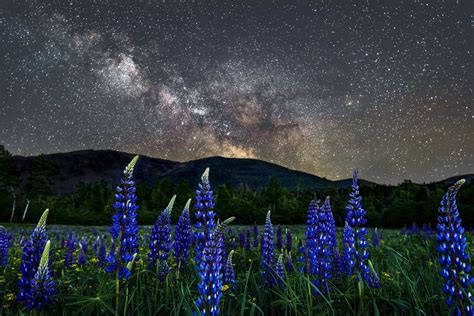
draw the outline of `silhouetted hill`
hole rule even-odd
[[[254,159],[227,158],[221,157],[210,157],[182,163],[156,158],[141,156],[135,171],[136,181],[144,181],[152,184],[165,179],[175,182],[185,179],[191,183],[197,183],[200,176],[206,167],[210,167],[213,185],[216,186],[227,183],[235,186],[244,185],[257,189],[265,187],[273,176],[277,178],[283,186],[292,190],[313,189],[321,189],[329,186],[340,187],[350,185],[350,181],[333,181],[300,171],[290,169],[274,164]],[[133,158],[133,154],[109,150],[82,150],[66,153],[60,153],[44,155],[47,159],[53,162],[57,169],[56,175],[52,179],[55,194],[61,194],[73,192],[79,182],[91,183],[102,180],[111,185],[117,184],[120,180],[123,168]],[[13,156],[14,163],[20,172],[24,184],[30,175],[34,157]],[[363,185],[376,185],[363,180]]]
[[[176,183],[182,180],[186,180],[190,183],[197,183],[201,174],[206,167],[211,167],[211,178],[214,186],[227,183],[233,186],[245,185],[252,188],[259,189],[265,187],[273,177],[277,178],[282,186],[294,191],[307,189],[314,190],[326,188],[331,186],[336,188],[347,187],[351,185],[351,179],[333,181],[300,171],[289,169],[279,165],[255,159],[250,159],[215,157],[210,157],[182,163],[163,159],[141,156],[135,171],[136,181],[153,184],[158,181],[166,179]],[[66,153],[47,154],[46,158],[53,162],[58,170],[52,180],[55,194],[63,194],[72,192],[80,182],[91,183],[102,180],[112,186],[118,184],[124,167],[133,158],[133,154],[110,150],[83,150]],[[12,156],[14,162],[21,174],[21,178],[24,185],[30,174],[34,157]],[[474,175],[470,175],[453,177],[439,182],[448,185],[464,176],[469,184],[474,181]],[[379,184],[360,179],[360,185],[373,187]]]

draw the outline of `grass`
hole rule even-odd
[[[370,248],[370,258],[381,279],[382,289],[370,289],[356,277],[334,279],[330,282],[332,290],[326,295],[313,296],[315,289],[307,275],[296,271],[290,274],[287,270],[283,287],[262,288],[259,249],[246,250],[242,248],[235,249],[233,258],[237,281],[236,291],[226,290],[221,300],[221,314],[227,315],[433,315],[449,313],[441,290],[442,282],[438,274],[437,254],[434,239],[417,234],[404,236],[393,230],[384,230],[380,246]],[[107,234],[104,228],[50,226],[47,230],[54,251],[52,268],[58,291],[53,305],[47,309],[49,315],[114,315],[116,295],[115,277],[98,268],[91,244],[98,234]],[[136,263],[133,275],[128,281],[120,283],[119,302],[118,310],[121,315],[192,315],[195,310],[198,277],[192,261],[183,272],[177,273],[175,263],[171,261],[172,272],[164,283],[157,280],[156,272],[148,269],[146,265],[146,247],[140,247],[140,258]],[[0,315],[21,315],[30,313],[15,298],[21,258],[20,236],[27,236],[33,227],[6,226],[15,233],[15,245],[11,248],[7,267],[0,271]],[[86,236],[90,242],[87,253],[88,263],[83,267],[76,266],[71,270],[65,269],[63,264],[64,250],[60,248],[60,239],[67,235],[71,228],[78,237]],[[294,237],[293,260],[297,267],[297,240],[303,238],[303,226],[290,227]],[[151,230],[147,227],[141,229],[140,244],[147,245],[147,236]],[[238,230],[245,227],[233,227],[233,236],[226,235],[226,241],[234,238],[238,242]],[[468,234],[468,241],[472,240],[472,235]],[[280,252],[276,251],[275,260]]]

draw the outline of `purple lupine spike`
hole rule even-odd
[[[281,225],[278,225],[277,228],[277,233],[276,240],[277,238],[276,244],[276,248],[282,250],[283,248],[283,243],[282,230]]]
[[[45,248],[47,241],[46,226],[46,222],[49,211],[47,208],[42,215],[36,227],[33,231],[29,239],[25,241],[23,248],[22,261],[20,265],[21,278],[18,284],[20,290],[17,296],[17,300],[26,303],[29,310],[35,309],[34,303],[34,299],[32,291],[32,284],[40,263],[41,258]]]
[[[291,252],[287,251],[286,250],[285,257],[285,264],[286,270],[290,273],[294,271],[294,265],[292,256]]]
[[[79,249],[78,262],[77,262],[79,266],[85,265],[87,263],[87,259],[84,248],[83,249],[82,243],[79,243]]]
[[[259,232],[258,227],[256,223],[254,223],[253,230],[254,239],[253,240],[253,246],[254,248],[258,248],[259,242],[258,243],[259,236]]]
[[[250,236],[251,234],[250,229],[248,229],[246,230],[245,245],[245,250],[250,250],[251,246]]]
[[[289,252],[291,252],[292,251],[293,243],[291,231],[290,229],[286,228],[285,237],[285,249]]]
[[[206,168],[201,178],[201,183],[197,186],[199,187],[196,191],[196,201],[195,205],[196,211],[195,215],[197,220],[195,225],[196,231],[195,236],[196,247],[195,249],[196,263],[199,263],[200,257],[206,243],[210,236],[211,231],[215,228],[215,217],[216,213],[213,211],[214,205],[214,198],[212,189],[209,180],[209,168]]]
[[[276,274],[276,283],[277,285],[281,285],[284,283],[285,277],[284,271],[283,254],[280,254],[277,261],[275,270]]]
[[[201,259],[197,267],[199,278],[198,289],[199,295],[196,304],[200,314],[214,316],[219,315],[220,310],[219,305],[220,299],[222,295],[223,268],[222,261],[222,249],[223,247],[221,243],[223,240],[222,236],[226,226],[236,218],[232,217],[224,221],[220,224],[210,233],[210,237],[207,241],[203,249]]]
[[[179,269],[183,269],[186,265],[189,257],[190,252],[190,248],[192,240],[190,215],[189,210],[191,199],[189,199],[186,204],[178,220],[178,222],[175,228],[174,242],[173,247],[174,251],[173,253],[176,259],[177,264]]]
[[[100,238],[99,245],[98,254],[97,252],[98,265],[99,267],[103,267],[105,265],[106,259],[106,246],[104,241],[103,238]]]
[[[275,284],[275,279],[273,267],[274,245],[274,235],[273,226],[271,220],[271,211],[268,211],[266,218],[264,229],[264,232],[262,236],[261,250],[262,254],[261,265],[262,270],[263,286],[271,286]]]
[[[131,275],[128,265],[133,259],[138,252],[138,237],[137,211],[139,207],[136,203],[137,199],[136,193],[135,183],[133,179],[133,172],[139,156],[135,156],[125,169],[123,178],[121,180],[121,185],[117,187],[115,196],[116,202],[112,205],[116,212],[112,217],[112,226],[110,230],[111,235],[114,241],[118,243],[118,247],[117,251],[110,251],[106,259],[107,264],[104,270],[109,273],[118,272],[119,279],[128,279]]]
[[[329,219],[330,208],[328,209],[327,203],[323,204],[323,207],[319,207],[318,202],[313,200],[308,209],[306,253],[307,253],[309,260],[309,271],[313,278],[312,282],[320,291],[324,293],[328,291],[328,280],[332,277],[331,272],[331,264],[333,249],[333,244],[331,238],[331,229]],[[313,293],[318,296],[319,292],[316,289]]]
[[[0,267],[1,267],[5,268],[7,264],[8,260],[9,249],[10,249],[13,244],[12,239],[12,235],[5,230],[4,229],[0,229]]]
[[[369,255],[368,248],[369,246],[367,240],[366,242],[367,229],[363,227],[367,221],[365,217],[366,212],[362,207],[361,202],[362,198],[359,193],[358,178],[358,171],[355,169],[353,176],[352,190],[350,194],[350,198],[346,210],[346,221],[349,225],[345,229],[352,231],[353,241],[354,239],[353,247],[348,243],[344,242],[344,247],[352,247],[352,249],[346,248],[344,254],[345,262],[354,262],[354,268],[359,271],[363,279],[367,281],[370,276],[370,270],[367,262]],[[346,273],[355,273],[354,269],[346,269]]]
[[[370,260],[368,260],[368,264],[370,268],[368,279],[366,280],[369,286],[373,288],[377,289],[381,288],[381,284],[380,279],[373,266]]]
[[[327,196],[323,205],[324,211],[327,217],[328,228],[329,238],[330,248],[331,246],[331,251],[335,251],[334,250],[337,246],[336,227],[334,218],[331,205],[330,198],[331,197]]]
[[[332,266],[332,273],[334,278],[338,278],[342,276],[344,273],[344,269],[342,259],[340,255],[339,249],[336,247],[334,251],[334,256]]]
[[[239,230],[239,244],[240,248],[244,248],[245,244],[245,238],[246,238],[244,233],[245,232],[241,230],[240,232]]]
[[[97,253],[98,252],[98,248],[100,243],[100,238],[98,235],[97,237],[94,241],[92,245],[92,247],[93,253]]]
[[[235,273],[232,260],[234,251],[232,250],[231,250],[227,258],[226,265],[225,264],[224,282],[229,285],[232,291],[234,291],[236,286]]]
[[[344,250],[342,260],[342,265],[344,273],[348,276],[354,275],[355,259],[355,242],[353,230],[350,227],[347,222],[343,230],[343,248]]]
[[[29,310],[33,310],[34,309],[40,312],[47,306],[51,303],[51,297],[56,293],[55,286],[55,282],[51,279],[51,275],[49,267],[50,241],[48,240],[45,245],[37,270],[31,282],[31,293],[29,296],[27,303]]]
[[[372,246],[374,247],[378,247],[380,244],[379,236],[378,235],[377,228],[375,228],[372,233]]]
[[[167,262],[170,249],[171,251],[171,213],[176,197],[174,194],[167,207],[162,212],[158,218],[152,230],[149,240],[149,250],[148,254],[149,264],[150,267],[156,267],[159,263],[159,276],[161,281],[163,281],[169,269]]]
[[[72,269],[75,262],[76,243],[71,231],[69,234],[65,242],[65,246],[66,250],[64,254],[64,266],[68,269]]]
[[[446,294],[446,304],[454,309],[454,315],[474,315],[474,309],[471,296],[470,287],[474,280],[469,274],[471,270],[469,255],[466,250],[467,246],[466,239],[459,214],[456,197],[459,190],[466,180],[461,179],[450,187],[442,199],[439,211],[437,230],[437,239],[438,245],[437,249],[440,255],[439,261],[441,265],[442,269],[440,273],[444,280],[443,292]]]

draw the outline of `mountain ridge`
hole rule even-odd
[[[305,172],[288,168],[277,164],[256,159],[244,158],[231,158],[216,156],[202,158],[185,162],[181,162],[141,155],[135,170],[135,177],[137,181],[143,181],[152,184],[162,180],[168,180],[174,182],[186,180],[190,183],[197,183],[201,174],[206,167],[210,167],[212,183],[216,186],[227,183],[234,186],[245,185],[251,188],[260,189],[266,186],[272,178],[277,178],[283,187],[293,190],[318,190],[330,187],[343,188],[351,185],[351,179],[331,180]],[[49,160],[53,162],[57,168],[56,174],[52,177],[54,193],[60,195],[72,192],[80,182],[90,183],[103,180],[110,186],[117,184],[120,180],[124,166],[130,161],[135,154],[112,150],[98,150],[89,149],[43,155]],[[15,165],[20,172],[20,177],[24,186],[30,174],[34,158],[38,156],[27,156],[15,155],[11,157]],[[463,177],[471,184],[474,180],[474,174],[451,177],[434,183],[441,183],[448,185]],[[388,186],[361,179],[359,183],[363,186]]]

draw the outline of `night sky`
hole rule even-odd
[[[166,1],[112,0],[34,1],[2,0],[0,6],[0,143],[14,154],[28,155],[87,149],[113,149],[179,161],[185,161],[215,155],[261,159],[333,179],[349,178],[353,168],[359,167],[362,178],[380,183],[397,183],[405,179],[428,182],[474,171],[474,123],[472,49],[474,45],[471,1],[329,1],[313,1],[308,5],[280,4],[254,4],[261,1]]]

